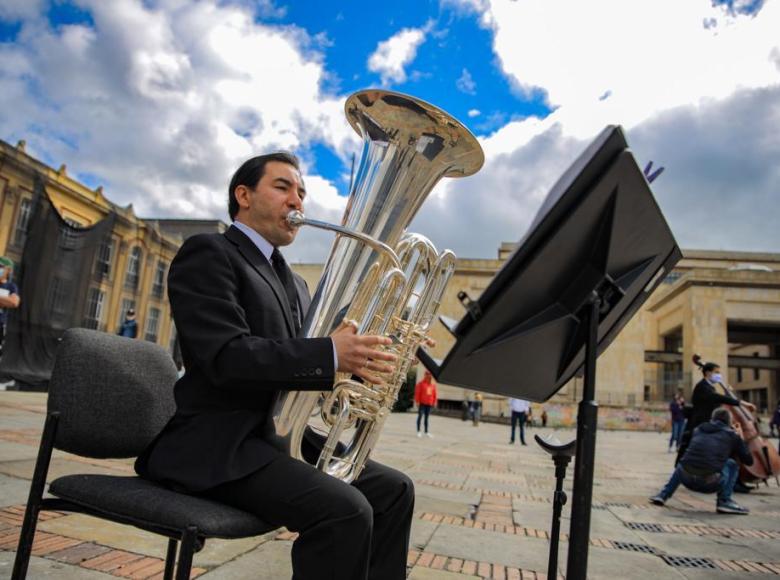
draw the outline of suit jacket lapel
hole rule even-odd
[[[239,251],[242,255],[250,264],[266,281],[271,287],[276,297],[285,319],[290,335],[294,337],[296,334],[294,328],[293,318],[286,292],[269,262],[251,240],[237,228],[231,226],[224,234],[226,238],[236,245]]]
[[[301,315],[302,319],[306,317],[311,301],[308,288],[305,281],[297,275],[294,275],[294,279],[299,302]]]

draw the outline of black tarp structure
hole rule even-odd
[[[97,254],[102,244],[110,239],[116,217],[113,212],[99,222],[87,228],[75,227],[67,223],[59,214],[47,194],[42,176],[36,175],[34,182],[33,206],[21,263],[14,273],[21,300],[19,308],[9,311],[3,355],[0,365],[0,380],[14,379],[21,387],[45,388],[51,372],[58,342],[65,329],[84,325],[90,285],[98,281],[95,264]]]

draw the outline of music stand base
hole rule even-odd
[[[567,501],[567,496],[563,488],[563,484],[566,473],[566,468],[575,452],[576,439],[566,444],[562,444],[551,435],[544,439],[537,434],[533,437],[539,445],[552,456],[555,467],[556,486],[553,498],[553,515],[550,536],[550,549],[549,553],[547,577],[555,579],[557,575],[558,553],[558,548],[560,533],[560,519],[563,508]]]

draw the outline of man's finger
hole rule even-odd
[[[363,368],[356,370],[354,374],[369,383],[377,385],[384,385],[385,381],[380,375],[373,373],[369,372],[364,366]]]
[[[391,365],[381,363],[373,361],[369,361],[364,367],[368,369],[377,373],[385,374],[389,374],[394,371],[394,367]]]
[[[367,357],[373,360],[378,360],[390,362],[395,362],[398,358],[396,354],[377,350],[372,350],[367,353]]]
[[[342,332],[346,331],[352,334],[357,334],[357,328],[354,324],[354,321],[343,320],[338,326],[334,332]]]
[[[361,335],[359,338],[360,343],[366,346],[379,345],[388,345],[392,344],[392,340],[388,337],[381,336],[377,335]]]

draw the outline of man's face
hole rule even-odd
[[[292,210],[303,211],[303,203],[306,193],[299,171],[292,165],[277,161],[271,161],[266,164],[264,174],[253,191],[245,186],[238,186],[234,192],[240,208],[236,218],[258,232],[275,247],[288,245],[294,241],[298,230],[287,223],[286,216]]]
[[[11,277],[12,270],[9,266],[0,265],[0,282],[4,282],[8,281]]]

